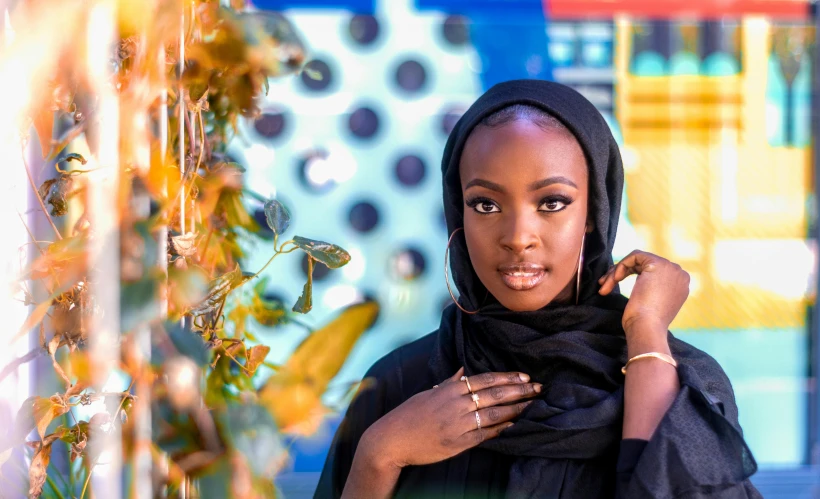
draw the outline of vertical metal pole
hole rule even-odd
[[[815,286],[815,302],[811,309],[811,321],[809,333],[810,361],[809,384],[809,420],[807,454],[806,460],[809,464],[816,465],[820,464],[820,396],[818,396],[818,374],[820,374],[820,314],[818,314],[818,298],[820,298],[820,265],[816,265],[817,272]],[[817,2],[813,2],[811,20],[815,28],[815,40],[813,54],[811,59],[812,69],[812,90],[810,107],[811,111],[813,181],[813,213],[809,214],[811,219],[809,238],[814,240],[815,248],[815,259],[819,258],[816,251],[820,251],[820,231],[818,197],[820,190],[820,110],[818,106],[820,102],[820,51],[818,47],[817,35],[820,31],[820,17],[818,13]]]

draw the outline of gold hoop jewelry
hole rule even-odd
[[[459,309],[463,312],[467,314],[475,314],[481,309],[473,311],[469,311],[465,309],[459,304],[452,291],[450,286],[448,274],[448,268],[449,262],[448,258],[449,254],[449,248],[452,240],[456,233],[463,228],[456,228],[453,232],[449,238],[448,241],[445,252],[444,265],[444,272],[446,285],[449,293],[453,301]]]
[[[460,380],[465,382],[467,386],[468,390],[472,395],[473,393],[469,380],[467,376],[465,375],[463,375],[460,379]]]
[[[476,406],[476,410],[478,410],[480,409],[479,404],[479,395],[476,393],[472,393],[471,395],[471,399],[472,399]]]
[[[576,305],[579,305],[580,293],[581,276],[583,269],[583,260],[585,240],[585,232],[582,237],[581,250],[580,249],[579,260],[576,275]]]
[[[651,358],[655,358],[663,361],[671,365],[676,368],[678,364],[674,358],[669,355],[663,353],[657,352],[647,352],[649,353],[640,354],[633,357],[629,359],[625,365],[621,369],[622,374],[626,375],[627,371],[627,367],[633,362],[642,359]]]
[[[480,416],[477,410],[475,412],[475,416],[477,428],[477,430],[480,430],[481,428],[481,421]]]

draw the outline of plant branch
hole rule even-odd
[[[24,149],[21,153],[23,164],[27,174],[28,180],[36,198],[43,212],[54,231],[58,239],[62,239],[62,236],[57,228],[42,199],[35,184],[28,165],[25,156],[25,152]]]

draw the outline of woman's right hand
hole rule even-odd
[[[380,464],[401,468],[410,465],[423,465],[443,461],[498,435],[504,429],[512,425],[510,421],[521,413],[533,400],[522,401],[533,397],[541,391],[541,383],[529,383],[529,375],[516,372],[490,372],[468,377],[473,393],[478,394],[479,414],[482,428],[477,429],[476,407],[465,382],[460,380],[464,367],[437,387],[416,394],[375,422],[364,434],[360,445],[365,444]]]

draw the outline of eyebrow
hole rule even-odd
[[[558,183],[567,185],[577,189],[579,187],[570,179],[563,176],[555,176],[537,181],[528,186],[530,191],[535,191],[547,186]],[[500,185],[484,179],[476,178],[467,183],[465,187],[465,191],[471,187],[476,186],[480,186],[503,194],[506,190]]]

